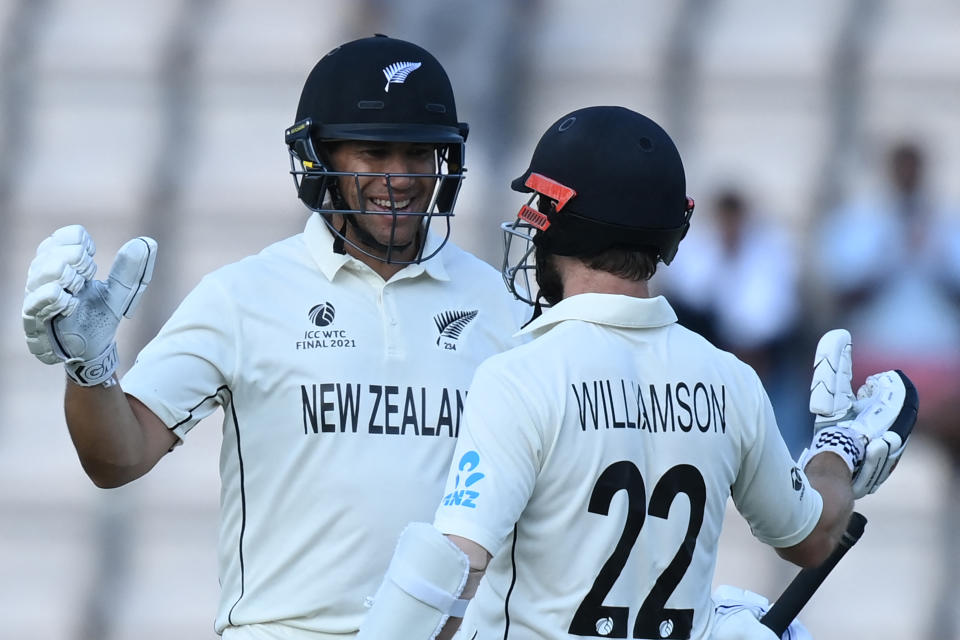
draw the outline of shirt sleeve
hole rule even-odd
[[[802,470],[797,466],[779,432],[772,407],[758,380],[757,418],[754,422],[757,428],[756,435],[745,434],[745,447],[740,471],[732,487],[732,496],[737,509],[750,525],[753,535],[763,542],[774,547],[788,547],[798,543],[808,536],[818,522],[822,509],[822,497],[810,484]]]
[[[229,387],[236,360],[236,320],[235,305],[221,283],[207,275],[183,301],[157,335],[139,354],[134,364],[121,380],[123,390],[142,402],[181,439],[200,421],[222,404]]]
[[[464,417],[441,503],[436,511],[434,524],[441,532],[468,538],[495,555],[514,528],[533,492],[543,456],[543,439],[536,427],[535,410],[527,393],[523,398],[504,370],[489,359],[478,369],[470,388],[464,411]]]

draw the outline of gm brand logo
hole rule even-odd
[[[335,308],[329,301],[312,307],[309,312],[309,318],[317,327],[324,327],[329,325],[334,321],[335,315]]]
[[[478,315],[478,310],[470,311],[447,311],[434,316],[434,320],[439,333],[436,344],[439,346],[442,345],[445,350],[456,350],[458,341],[463,331]]]
[[[476,501],[479,497],[479,491],[471,488],[484,477],[483,473],[475,471],[480,462],[479,454],[473,450],[469,450],[461,457],[458,466],[458,472],[455,477],[453,490],[443,497],[443,506],[461,506],[467,508],[476,508]]]

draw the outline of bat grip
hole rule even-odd
[[[839,544],[823,563],[816,567],[802,569],[791,582],[762,618],[759,621],[780,637],[810,599],[825,579],[850,548],[857,542],[863,533],[867,520],[860,512],[853,512]]]

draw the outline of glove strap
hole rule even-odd
[[[117,367],[118,359],[116,342],[114,341],[98,356],[90,360],[84,361],[77,359],[66,360],[64,364],[68,375],[77,385],[89,387],[104,383],[111,379]]]
[[[823,452],[832,452],[840,456],[846,463],[852,474],[856,473],[862,465],[865,457],[865,446],[862,435],[857,431],[842,424],[825,428],[815,433],[809,448],[802,453],[798,462],[801,468],[804,468],[811,458]]]

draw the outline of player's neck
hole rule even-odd
[[[650,298],[648,281],[635,281],[626,279],[607,272],[591,269],[578,260],[560,258],[558,264],[563,282],[564,298],[583,293],[599,293],[623,295],[640,298]]]
[[[347,241],[344,247],[345,252],[365,264],[387,281],[416,258],[417,248],[414,243],[401,247],[395,247],[391,254],[391,262],[386,262],[387,251],[386,247],[375,245],[372,237],[368,236],[369,240],[359,235],[356,230],[348,226],[345,230]]]
[[[389,263],[361,252],[348,244],[345,247],[345,251],[350,255],[367,265],[385,281],[387,281],[406,266],[405,264]]]

